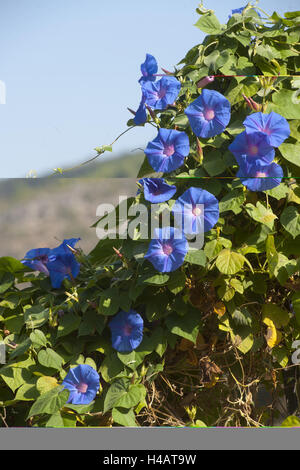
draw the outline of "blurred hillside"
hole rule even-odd
[[[95,230],[90,226],[97,220],[96,213],[97,206],[102,203],[118,204],[119,195],[126,196],[134,195],[136,191],[136,175],[144,157],[144,153],[134,153],[118,158],[113,158],[90,164],[68,173],[68,177],[56,176],[42,178],[10,179],[0,181],[0,256],[13,256],[17,258],[22,258],[28,249],[40,247],[54,247],[65,238],[81,237],[80,246],[86,253],[93,248],[98,241]]]

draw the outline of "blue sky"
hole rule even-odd
[[[52,168],[71,166],[94,156],[93,147],[111,143],[116,136],[126,128],[126,122],[131,117],[126,106],[137,109],[140,99],[140,88],[137,80],[140,76],[140,65],[144,60],[147,52],[155,56],[162,67],[169,69],[181,60],[191,47],[202,41],[204,35],[193,25],[198,19],[195,9],[199,2],[192,0],[112,0],[2,0],[0,8],[0,33],[1,55],[0,79],[6,83],[6,105],[0,105],[0,141],[1,177],[25,177],[30,170],[36,170],[39,177]],[[140,147],[144,147],[155,135],[155,129],[150,128],[137,128],[125,135],[114,147],[114,155]],[[220,21],[225,22],[231,9],[243,6],[243,2],[238,3],[234,0],[207,0],[204,6],[215,10]],[[270,13],[297,10],[299,0],[262,0],[258,6]]]

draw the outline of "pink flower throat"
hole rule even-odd
[[[164,254],[168,256],[173,252],[173,250],[172,246],[171,246],[167,244],[163,245],[162,249]]]
[[[165,147],[163,153],[168,157],[174,154],[175,150],[173,145],[168,145],[166,146]]]
[[[206,109],[208,110],[205,110],[204,114],[204,118],[209,121],[213,119],[214,119],[215,115],[215,114],[214,110],[210,109]]]
[[[78,392],[82,393],[86,393],[87,389],[88,389],[88,385],[82,382],[76,387],[78,391]]]

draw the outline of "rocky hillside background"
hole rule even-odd
[[[18,258],[22,258],[28,249],[42,247],[56,247],[64,238],[81,237],[80,247],[86,252],[90,251],[98,241],[95,229],[90,226],[97,220],[96,213],[97,206],[102,203],[118,203],[119,194],[126,196],[134,195],[137,189],[136,184],[136,175],[143,159],[143,153],[134,153],[118,158],[112,158],[95,164],[91,164],[79,170],[68,173],[68,177],[57,176],[40,178],[0,180],[0,256],[12,256]]]

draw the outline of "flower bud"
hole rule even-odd
[[[214,76],[207,76],[201,79],[201,80],[197,82],[196,86],[198,87],[196,88],[203,88],[210,83],[214,81]]]

